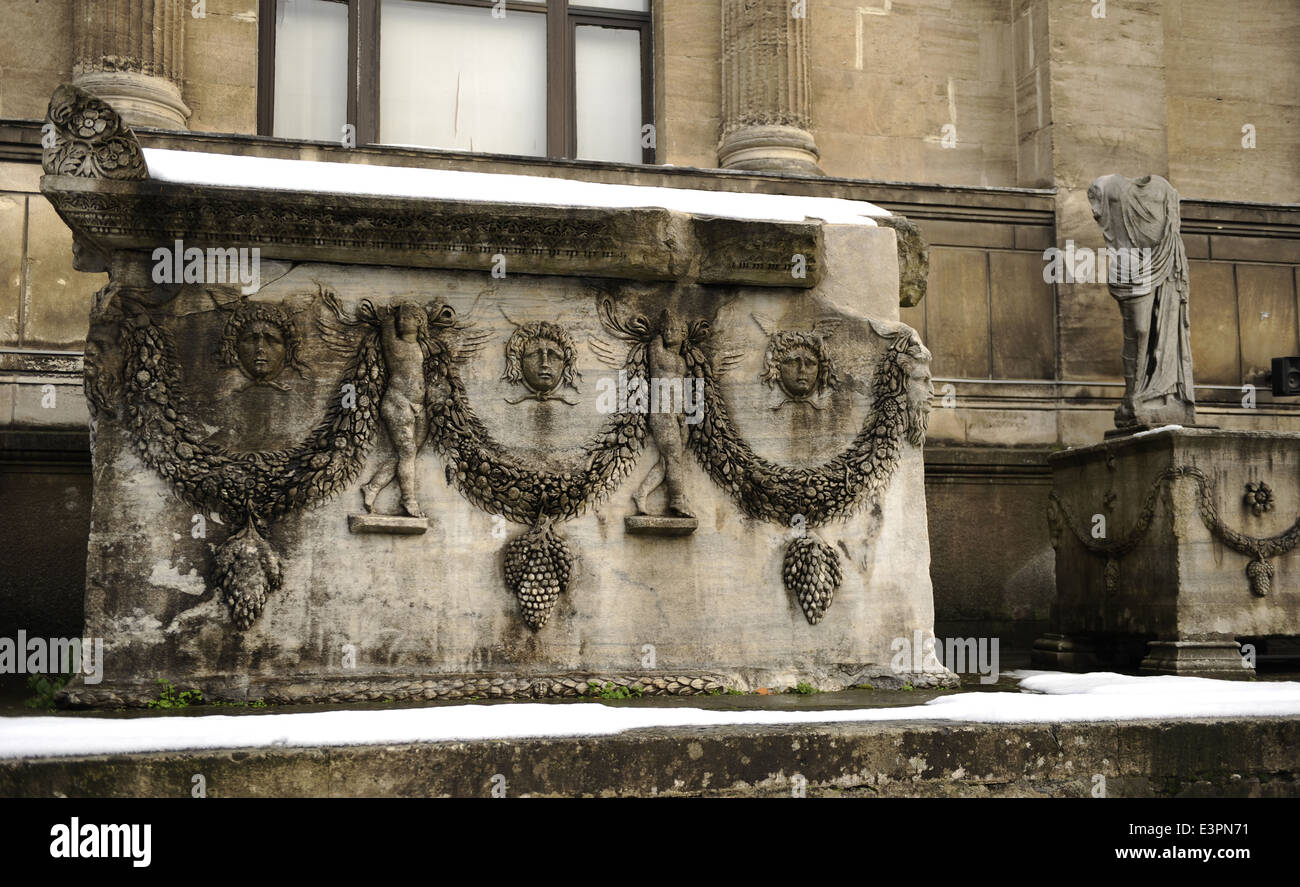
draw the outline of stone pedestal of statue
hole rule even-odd
[[[1294,550],[1300,539],[1300,434],[1169,428],[1055,454],[1049,459],[1054,477],[1048,512],[1056,558],[1057,596],[1054,632],[1034,643],[1034,664],[1071,670],[1137,665],[1142,672],[1239,678],[1254,676],[1253,657],[1239,645],[1245,640],[1300,635],[1300,555]]]

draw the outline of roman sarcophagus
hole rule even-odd
[[[647,693],[692,693],[809,683],[829,690],[865,681],[951,683],[951,672],[892,668],[899,639],[933,632],[921,447],[930,403],[929,354],[913,330],[897,322],[900,258],[883,210],[849,201],[594,184],[544,178],[145,150],[106,103],[64,86],[50,102],[42,190],[74,232],[77,267],[109,274],[91,306],[85,381],[92,412],[94,499],[86,597],[86,635],[105,640],[103,683],[73,682],[64,693],[72,704],[138,704],[157,695],[157,679],[201,690],[208,699],[287,701],[579,695],[614,684]]]

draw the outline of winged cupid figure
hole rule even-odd
[[[698,333],[699,321],[688,328],[665,308],[654,322],[642,314],[625,323],[617,320],[611,300],[606,299],[601,306],[601,315],[605,326],[613,334],[637,347],[644,348],[649,378],[633,378],[628,381],[629,405],[635,400],[641,403],[660,457],[633,494],[633,502],[638,514],[647,514],[646,503],[650,495],[661,486],[667,486],[667,515],[689,519],[695,517],[685,489],[686,427],[682,412],[662,412],[651,408],[652,395],[656,386],[683,387],[689,383],[683,351]],[[609,349],[593,339],[591,343],[594,351],[606,362],[615,365]]]
[[[458,328],[454,309],[447,305],[421,306],[411,301],[378,308],[368,300],[362,300],[354,317],[346,316],[333,293],[322,292],[322,297],[333,316],[320,323],[326,342],[337,350],[347,350],[349,345],[346,327],[368,326],[377,331],[387,372],[387,383],[380,404],[380,413],[394,448],[394,454],[383,459],[369,480],[360,488],[366,512],[373,512],[378,495],[396,478],[399,484],[401,510],[411,517],[425,517],[419,503],[414,458],[427,439],[429,431],[425,361],[436,345],[430,334],[431,328]]]

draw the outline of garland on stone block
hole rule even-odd
[[[202,428],[192,420],[174,350],[164,330],[142,309],[122,321],[124,423],[140,456],[192,506],[217,512],[235,530],[214,552],[213,579],[239,628],[248,629],[282,581],[281,561],[266,537],[270,524],[294,510],[325,501],[349,486],[356,478],[373,443],[387,375],[377,329],[365,330],[338,384],[353,386],[354,402],[336,397],[301,443],[286,450],[233,453],[208,442]],[[471,406],[450,348],[430,337],[424,366],[431,441],[445,459],[447,480],[475,506],[531,528],[505,545],[506,584],[519,602],[524,622],[535,631],[544,626],[573,572],[573,555],[552,524],[575,517],[613,491],[631,470],[647,439],[646,415],[632,410],[613,414],[567,466],[543,470],[533,468],[495,440]],[[787,527],[801,520],[810,528],[846,517],[885,490],[900,459],[903,440],[923,441],[926,403],[908,383],[927,356],[913,333],[889,328],[890,345],[878,364],[873,385],[873,409],[851,446],[827,462],[815,467],[786,467],[758,457],[732,426],[711,357],[700,347],[708,327],[701,323],[682,349],[689,372],[705,380],[704,421],[690,428],[688,444],[714,481],[728,491],[747,515]],[[843,577],[837,551],[814,535],[804,535],[788,546],[783,569],[784,583],[813,625],[822,619]],[[645,342],[632,342],[623,368],[631,379],[648,379]]]
[[[216,511],[227,525],[241,528],[214,549],[214,581],[239,628],[248,629],[261,612],[269,593],[279,588],[282,580],[279,558],[265,538],[270,523],[297,509],[324,501],[339,493],[355,479],[375,438],[379,399],[387,378],[375,334],[365,338],[340,382],[355,385],[355,407],[345,407],[342,396],[333,400],[324,416],[299,445],[282,451],[232,453],[205,441],[206,433],[194,419],[184,394],[180,371],[170,339],[143,311],[122,323],[124,423],[142,460],[167,480],[186,503],[206,511]]]
[[[901,458],[903,440],[923,445],[929,404],[928,371],[924,375],[927,390],[921,392],[909,385],[930,357],[909,327],[876,324],[877,332],[886,336],[890,344],[878,363],[872,387],[872,409],[852,445],[828,461],[816,467],[786,467],[759,457],[732,426],[712,361],[697,347],[686,350],[688,370],[705,380],[705,407],[702,421],[690,429],[689,445],[714,482],[727,491],[748,516],[786,526],[817,527],[848,516],[884,493]],[[810,625],[821,621],[843,577],[838,552],[810,531],[795,538],[788,546],[783,566],[784,585],[798,600]]]
[[[1166,469],[1154,478],[1149,487],[1134,527],[1121,540],[1097,540],[1081,529],[1074,513],[1054,489],[1049,495],[1048,517],[1054,540],[1059,540],[1061,524],[1065,524],[1089,553],[1106,559],[1103,576],[1106,593],[1113,594],[1118,590],[1119,561],[1134,549],[1145,535],[1154,517],[1158,493],[1162,484],[1183,477],[1192,479],[1198,486],[1198,514],[1212,536],[1236,551],[1251,558],[1245,569],[1251,593],[1262,598],[1270,592],[1274,569],[1269,559],[1287,554],[1300,542],[1300,517],[1285,531],[1272,537],[1254,537],[1231,530],[1221,519],[1206,475],[1199,469],[1192,466],[1174,466]]]
[[[530,467],[495,440],[469,403],[464,384],[446,347],[433,348],[426,363],[426,404],[430,420],[430,439],[446,460],[445,476],[467,500],[482,510],[533,528],[509,541],[503,549],[506,584],[518,601],[523,622],[535,632],[546,624],[560,593],[566,592],[573,567],[573,556],[567,544],[555,531],[551,523],[572,519],[609,495],[628,474],[645,444],[647,422],[643,414],[630,412],[615,413],[582,448],[580,457],[560,470],[540,470]],[[646,376],[644,348],[632,348],[624,368],[630,377]]]

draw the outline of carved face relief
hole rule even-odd
[[[560,344],[550,339],[536,338],[526,345],[520,359],[521,369],[525,384],[533,391],[543,394],[549,393],[561,383],[561,374],[564,364],[564,350]]]
[[[915,335],[909,337],[905,359],[902,363],[907,371],[906,391],[907,399],[908,425],[907,432],[909,441],[918,447],[923,445],[928,428],[928,422],[934,394],[934,388],[930,370],[931,354]]]
[[[778,386],[789,401],[812,402],[837,386],[833,361],[826,349],[825,336],[817,332],[789,331],[771,332],[765,355],[761,379],[771,387]]]
[[[116,323],[99,323],[91,326],[84,351],[83,387],[89,402],[97,412],[109,415],[116,415],[121,385],[122,362],[118,344],[120,329]]]
[[[412,303],[403,303],[397,307],[395,319],[395,329],[399,337],[408,342],[416,342],[421,331],[427,327],[427,315],[419,306]]]
[[[812,348],[800,346],[789,349],[780,360],[778,380],[783,390],[792,398],[803,398],[813,393],[816,388],[820,367],[820,360]]]
[[[80,237],[74,236],[72,249],[73,257],[73,266],[75,270],[90,273],[100,273],[108,270],[108,262],[104,254]]]
[[[284,367],[286,352],[283,333],[273,325],[262,321],[255,321],[245,326],[237,343],[240,364],[246,373],[257,382],[275,378]]]
[[[547,322],[534,322],[517,326],[505,348],[506,368],[502,378],[506,381],[523,385],[529,393],[526,397],[539,400],[562,397],[557,391],[562,386],[576,389],[576,350],[571,338],[563,328]]]
[[[293,324],[278,307],[260,303],[244,303],[230,318],[223,333],[220,357],[223,364],[238,367],[254,384],[285,388],[275,381],[287,365],[301,370],[297,355],[300,340]]]

